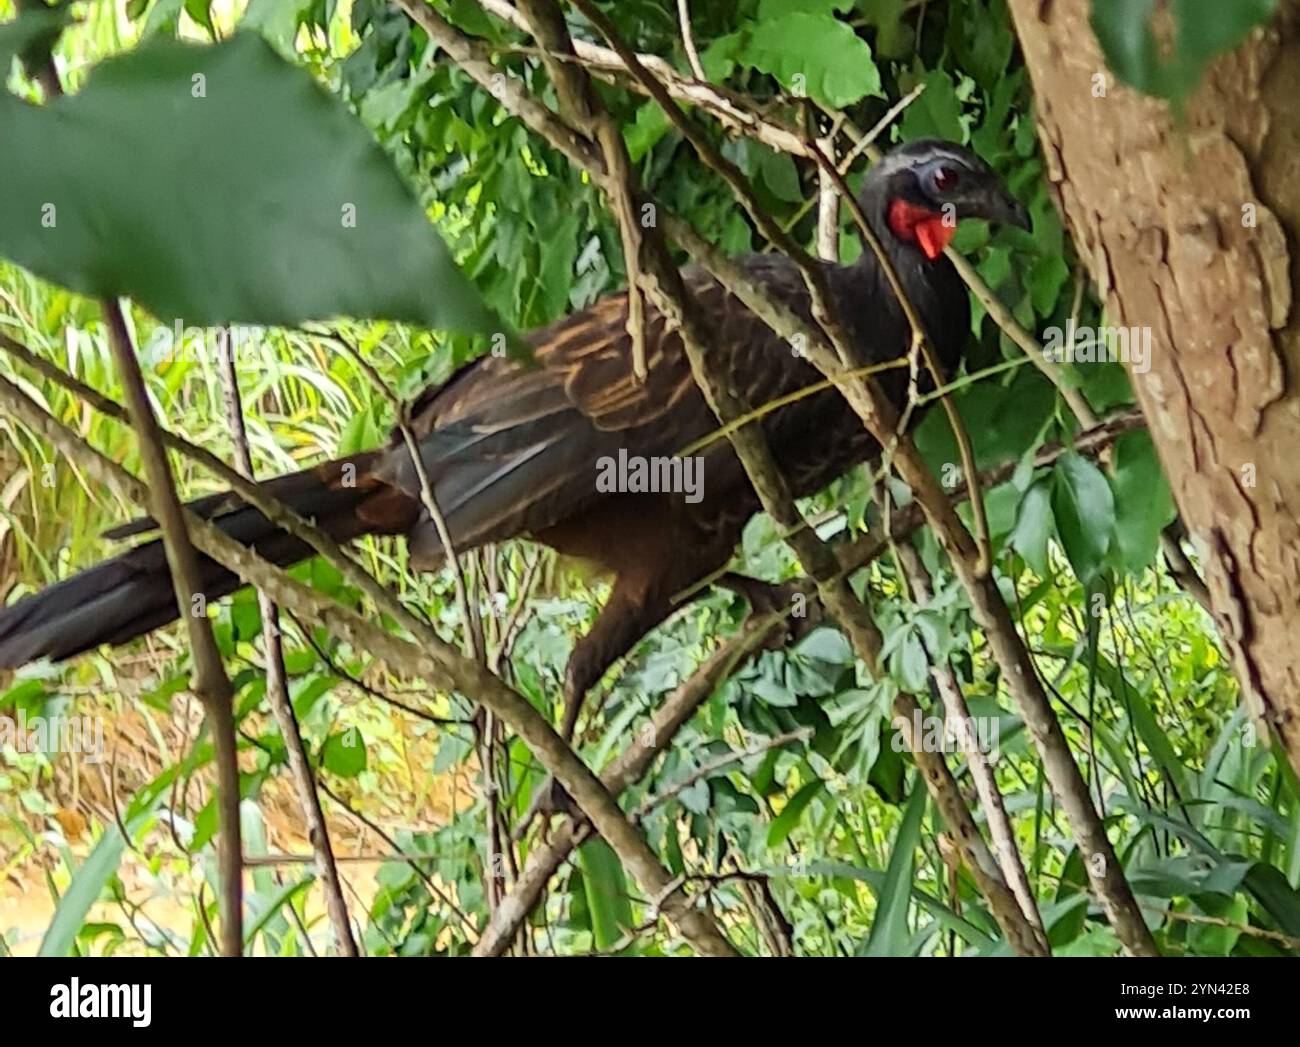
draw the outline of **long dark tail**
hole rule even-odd
[[[59,661],[104,643],[121,644],[176,619],[177,610],[172,581],[161,540],[153,540],[0,610],[0,669],[17,667],[46,656]],[[372,451],[264,482],[264,490],[315,522],[337,540],[346,541],[366,533],[393,533],[410,524],[410,509],[392,488],[375,480],[372,466],[383,452]],[[212,520],[227,534],[278,565],[286,566],[311,556],[311,549],[231,494],[209,496],[189,504],[191,509]],[[211,558],[199,556],[203,594],[209,602],[230,593],[242,585],[236,576]],[[109,535],[119,537],[152,529],[153,522],[145,519],[117,529]]]

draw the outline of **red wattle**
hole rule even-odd
[[[917,244],[927,259],[933,261],[940,256],[951,241],[956,231],[956,224],[946,222],[943,215],[896,197],[890,204],[887,218],[891,231],[901,240]]]

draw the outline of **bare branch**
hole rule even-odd
[[[691,68],[697,80],[703,81],[707,80],[693,36],[688,0],[677,0],[677,7],[683,45]]]
[[[1040,934],[1044,950],[1049,948],[1036,900],[1015,841],[1014,832],[991,765],[968,727],[973,721],[958,677],[951,664],[936,662],[932,652],[927,650],[932,666],[931,674],[944,706],[948,720],[957,726],[956,736],[971,772],[1003,875],[1016,897],[1026,918]],[[905,541],[897,544],[896,548],[902,572],[912,591],[913,601],[920,607],[934,599],[931,577],[914,545]]]
[[[232,705],[233,693],[208,617],[198,558],[191,541],[169,463],[122,308],[116,300],[104,300],[103,307],[110,348],[125,391],[149,486],[148,504],[159,525],[177,603],[186,624],[193,662],[192,686],[203,704],[213,742],[213,755],[218,777],[220,913],[220,945],[223,955],[239,956],[243,949],[239,774]]]
[[[340,955],[358,956],[329,833],[316,788],[316,784],[296,717],[289,698],[278,609],[266,593],[259,589],[258,596],[266,661],[266,695],[285,745],[288,763],[313,850],[314,864],[324,895],[327,912]],[[227,414],[238,468],[251,480],[254,474],[233,351],[228,332],[223,330],[219,351],[219,362]]]
[[[637,731],[633,740],[599,776],[612,795],[618,796],[644,775],[655,759],[670,746],[677,732],[737,667],[758,650],[782,620],[777,615],[747,621],[741,632],[724,644],[669,696],[652,716],[648,730]],[[532,847],[528,860],[511,892],[503,899],[475,949],[475,956],[500,955],[508,948],[550,880],[574,848],[587,837],[587,822],[569,819],[548,834],[546,842]]]

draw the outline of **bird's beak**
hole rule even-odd
[[[997,191],[991,193],[983,217],[993,223],[1007,224],[1015,226],[1026,231],[1031,231],[1032,227],[1029,212],[1021,203],[1000,187]]]

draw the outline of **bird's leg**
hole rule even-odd
[[[562,698],[564,711],[559,732],[566,742],[572,743],[584,699],[614,663],[647,633],[665,619],[673,607],[666,594],[668,585],[648,584],[644,576],[618,575],[610,596],[590,631],[577,642],[567,664]],[[574,813],[572,802],[560,784],[552,779],[540,789],[537,800],[519,824],[526,828],[535,813],[549,814],[559,810]]]
[[[743,596],[749,604],[752,615],[785,614],[784,632],[777,629],[767,646],[778,648],[801,639],[824,621],[824,611],[813,587],[802,581],[790,581],[783,583],[770,583],[734,572],[728,572],[716,579],[716,584]]]
[[[664,592],[664,586],[649,583],[642,577],[623,575],[617,578],[609,598],[589,632],[577,642],[567,664],[563,692],[564,712],[560,732],[565,740],[571,742],[584,699],[612,665],[667,616],[672,607]]]

